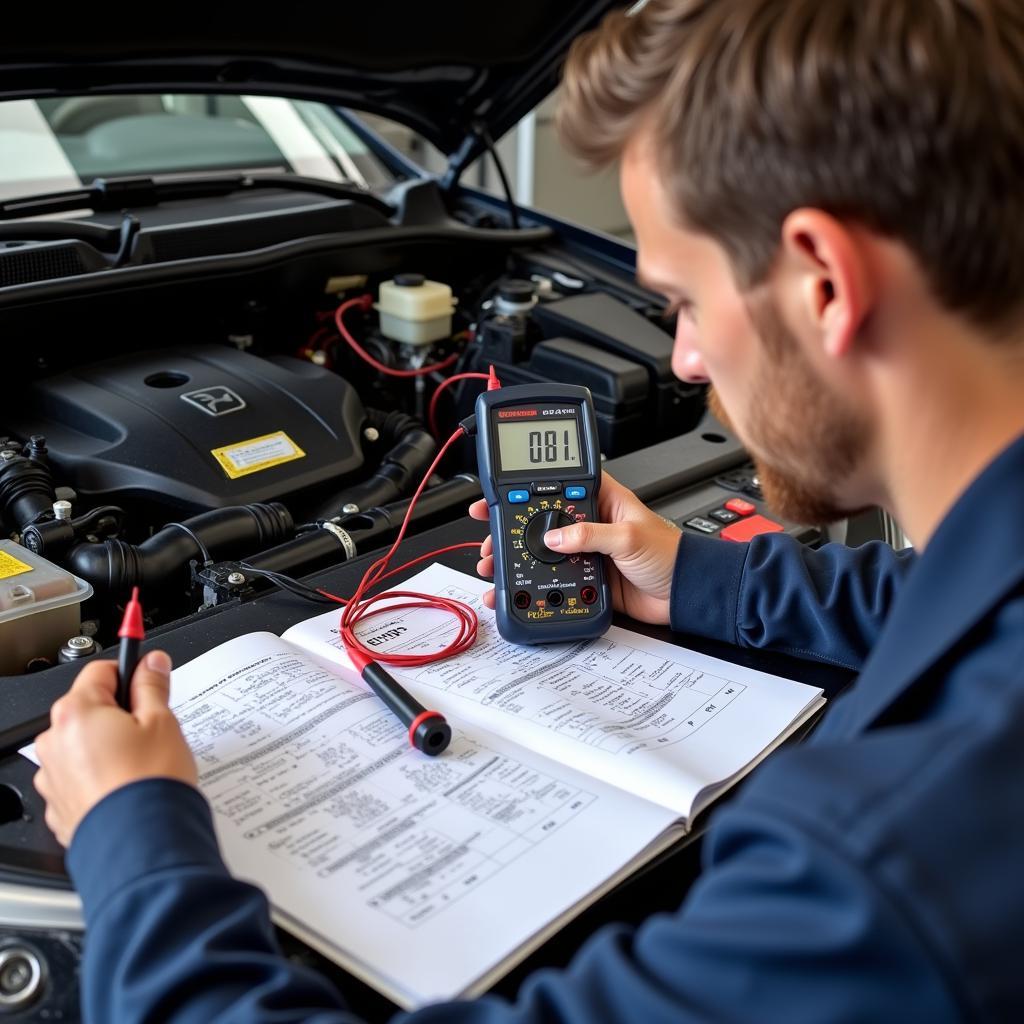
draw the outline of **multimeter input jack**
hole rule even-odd
[[[560,607],[564,602],[564,596],[562,592],[558,590],[549,590],[546,595],[546,599],[549,606],[554,607]]]
[[[513,602],[516,608],[523,610],[527,609],[530,605],[532,601],[530,593],[526,591],[517,591],[514,596]]]

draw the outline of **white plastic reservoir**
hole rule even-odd
[[[444,283],[428,280],[419,274],[406,273],[380,284],[378,308],[381,334],[394,341],[412,345],[424,345],[450,338],[452,331],[452,312],[456,303],[450,287]]]

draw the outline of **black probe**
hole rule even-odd
[[[364,681],[406,727],[411,745],[425,754],[433,756],[441,754],[449,745],[451,738],[451,729],[441,712],[424,708],[380,663],[364,656],[358,649],[349,649],[347,653],[354,663]]]

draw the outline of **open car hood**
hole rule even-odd
[[[595,25],[614,2],[558,3],[525,0],[505,9],[471,0],[448,0],[431,4],[339,4],[309,8],[195,6],[146,8],[127,17],[100,16],[93,7],[73,8],[57,17],[43,7],[11,17],[0,41],[0,99],[93,94],[199,92],[263,94],[311,99],[380,114],[409,126],[450,157],[454,176],[482,150],[481,132],[500,137],[555,87],[567,48],[576,36]]]

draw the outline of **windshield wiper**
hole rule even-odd
[[[279,189],[320,194],[333,198],[351,200],[373,208],[386,217],[393,215],[394,209],[374,194],[348,185],[303,176],[269,174],[210,175],[159,181],[149,177],[129,177],[97,179],[89,186],[78,189],[0,201],[0,220],[64,213],[86,208],[98,213],[156,206],[167,201],[210,198],[263,189]]]

